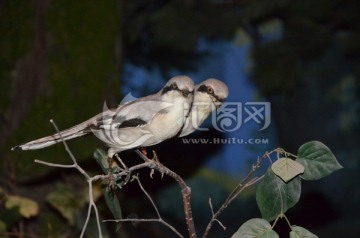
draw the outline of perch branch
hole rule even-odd
[[[182,193],[187,226],[191,238],[196,238],[195,230],[190,203],[190,198],[191,192],[189,188],[181,177],[163,165],[159,162],[154,151],[154,160],[152,160],[147,157],[138,150],[136,150],[137,154],[144,160],[144,163],[133,166],[129,168],[123,165],[125,169],[121,172],[116,174],[89,176],[83,168],[79,166],[75,157],[69,148],[67,144],[61,135],[56,123],[51,119],[50,121],[58,134],[65,148],[73,163],[69,165],[65,164],[52,163],[40,160],[35,160],[35,162],[41,164],[52,167],[76,169],[85,177],[88,183],[89,199],[89,203],[87,215],[83,228],[80,235],[80,238],[84,237],[85,232],[90,219],[92,209],[94,210],[97,223],[99,238],[102,238],[102,235],[100,221],[98,210],[93,197],[93,182],[105,179],[109,176],[115,176],[120,179],[123,175],[128,176],[132,172],[147,167],[153,170],[156,170],[173,178],[179,183]],[[158,219],[123,219],[118,221],[154,222],[160,222],[169,228],[180,237],[183,237],[175,228],[163,220],[158,210],[150,196],[143,187],[139,179],[137,179],[139,186],[148,198],[157,213]],[[111,221],[110,219],[105,221]]]

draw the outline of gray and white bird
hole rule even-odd
[[[187,136],[197,130],[210,114],[214,109],[221,107],[221,106],[228,95],[228,87],[223,82],[213,78],[211,78],[206,80],[195,86],[194,93],[194,98],[191,110],[187,118],[183,128],[180,133],[179,137]]]
[[[183,127],[190,110],[193,99],[194,83],[189,77],[183,76],[177,76],[170,79],[162,89],[158,93],[151,95],[120,105],[114,110],[110,110],[106,108],[103,112],[79,124],[61,132],[13,147],[12,150],[18,149],[23,150],[32,150],[39,149],[53,145],[64,140],[68,140],[92,133],[109,146],[108,155],[111,159],[113,155],[122,151],[135,148],[151,146],[178,135],[180,131]]]

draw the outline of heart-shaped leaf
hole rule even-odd
[[[263,219],[258,218],[254,218],[249,220],[242,225],[240,227],[236,233],[231,237],[234,238],[277,238],[279,237],[277,233],[273,230],[271,224],[267,221]]]
[[[342,167],[338,162],[333,154],[329,148],[322,143],[318,141],[312,141],[302,145],[299,149],[298,153],[298,157],[295,161],[302,164],[305,168],[305,172],[300,177],[306,180],[316,180],[326,176],[337,170],[341,169]]]
[[[289,181],[298,175],[303,173],[305,169],[303,165],[289,158],[284,157],[279,159],[272,164],[271,168],[274,173],[281,178],[284,182],[288,182]]]
[[[263,218],[269,221],[276,219],[280,215],[284,214],[287,210],[295,205],[298,201],[300,197],[301,191],[301,181],[300,177],[297,177],[287,183],[286,183],[272,172],[273,171],[269,168],[263,179],[262,179],[258,185],[256,195],[256,200],[261,213]]]
[[[290,238],[317,238],[319,237],[315,235],[304,228],[299,226],[292,225],[291,227],[292,231],[290,233]]]

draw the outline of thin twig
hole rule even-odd
[[[35,162],[41,164],[52,167],[67,168],[74,168],[86,177],[88,183],[89,203],[88,210],[84,225],[80,235],[80,238],[84,237],[86,229],[88,225],[91,215],[91,211],[94,210],[99,234],[99,237],[102,238],[102,235],[100,221],[98,210],[93,197],[93,182],[98,180],[102,180],[108,178],[108,176],[115,176],[119,178],[130,175],[132,172],[146,167],[157,170],[163,174],[166,170],[166,174],[170,174],[174,177],[179,176],[161,164],[156,160],[152,160],[144,156],[140,157],[144,159],[144,163],[133,166],[129,168],[118,158],[124,168],[124,170],[119,173],[110,175],[97,175],[90,177],[78,164],[74,155],[73,155],[66,142],[62,137],[58,128],[53,120],[50,120],[54,127],[58,133],[61,140],[67,152],[71,158],[74,164],[67,165],[47,162],[39,160],[35,160]],[[139,185],[141,189],[148,198],[153,206],[158,217],[158,219],[131,219],[109,220],[104,220],[104,222],[108,221],[125,222],[135,221],[140,222],[158,222],[164,225],[173,231],[179,237],[183,238],[183,236],[172,226],[164,220],[161,216],[159,211],[154,202],[150,196],[143,187],[139,179],[137,179]],[[179,179],[177,177],[177,182]]]
[[[71,165],[67,165],[52,163],[40,160],[34,160],[35,163],[37,163],[45,165],[52,167],[67,168],[76,168],[76,165],[72,164]]]
[[[50,122],[54,127],[58,134],[65,148],[65,149],[72,160],[73,164],[71,165],[65,165],[53,163],[51,163],[39,160],[35,160],[36,163],[38,163],[46,165],[51,167],[70,168],[74,168],[80,172],[86,179],[88,183],[89,195],[89,201],[88,212],[85,223],[81,232],[80,238],[84,236],[91,214],[91,212],[92,208],[93,208],[95,212],[98,229],[98,238],[102,238],[102,234],[99,216],[97,208],[95,204],[92,189],[92,182],[95,181],[94,179],[89,176],[83,168],[79,166],[75,157],[72,153],[67,144],[63,138],[56,124],[52,118]],[[100,178],[97,175],[96,179]]]
[[[86,229],[85,229],[87,226],[91,215],[92,205],[89,203],[87,215],[85,222],[83,226],[83,229],[82,229],[80,237],[83,237]]]
[[[66,150],[73,162],[73,165],[67,165],[51,163],[39,160],[35,160],[35,162],[49,166],[64,168],[75,168],[87,179],[89,192],[89,204],[87,217],[81,233],[80,238],[83,237],[90,218],[92,209],[94,209],[100,238],[102,238],[101,228],[99,214],[94,199],[92,190],[93,186],[92,187],[93,182],[102,179],[108,178],[108,176],[115,176],[120,179],[124,175],[129,176],[134,171],[147,167],[153,170],[156,170],[162,174],[165,174],[171,177],[177,181],[181,189],[182,196],[185,215],[189,236],[191,238],[195,238],[197,237],[190,204],[191,190],[186,184],[184,180],[177,174],[159,162],[155,153],[153,159],[150,159],[138,150],[134,150],[145,162],[128,168],[124,165],[120,159],[121,164],[125,169],[119,173],[110,175],[98,175],[91,177],[78,164],[75,158],[64,139],[62,137],[54,121],[50,120],[57,132]],[[212,214],[212,217],[204,233],[203,238],[207,237],[207,236],[215,221],[224,229],[226,228],[218,219],[219,216],[224,209],[243,191],[248,187],[261,180],[263,176],[250,179],[258,168],[259,168],[262,161],[267,157],[271,161],[270,155],[274,152],[278,152],[278,150],[274,150],[263,155],[252,168],[248,174],[234,190],[230,194],[224,203],[215,213],[210,198],[209,203]],[[180,237],[184,237],[172,226],[163,220],[155,204],[149,195],[143,187],[139,179],[137,180],[141,189],[148,198],[154,208],[159,219],[131,219],[109,220],[105,220],[103,221],[128,222],[159,222],[171,229],[176,234]]]
[[[113,155],[115,156],[115,157],[123,168],[125,170],[129,169],[128,168],[122,160],[118,154]]]
[[[233,196],[229,196],[229,200],[228,198],[227,203],[229,204],[243,191],[247,188],[254,184],[260,180],[265,176],[263,175],[259,177],[256,177],[251,180],[245,184],[241,186],[241,188],[236,191],[236,192],[231,195]]]
[[[211,211],[213,218],[214,216],[214,211],[213,206],[211,200],[211,198],[209,198],[209,204]],[[218,222],[219,225],[225,230],[226,230],[226,228],[222,223],[221,221],[215,218],[213,219],[217,222]]]
[[[98,231],[101,232],[101,228],[100,219],[97,207],[93,198],[93,192],[92,179],[90,179],[88,180],[89,192],[89,197],[91,198],[89,202],[89,207],[92,207],[94,209],[97,225]]]
[[[190,238],[195,238],[197,237],[194,223],[192,213],[190,202],[191,195],[191,191],[190,187],[188,187],[183,179],[177,174],[162,164],[157,160],[157,157],[155,153],[154,156],[154,166],[152,167],[151,168],[156,170],[163,174],[165,174],[171,177],[177,181],[181,189],[181,190],[183,201],[184,210],[186,222],[189,235]],[[145,161],[152,161],[146,156],[138,150],[136,150],[136,153]]]
[[[138,176],[134,176],[134,177],[136,180],[140,188],[147,197],[152,205],[157,215],[161,220],[162,218],[158,209],[153,200],[149,194],[144,188],[142,185],[142,184]]]
[[[161,215],[158,209],[153,200],[149,194],[142,185],[140,180],[138,176],[133,176],[133,178],[135,178],[139,186],[142,191],[147,197],[152,205],[158,217],[157,219],[140,219],[132,218],[113,220],[102,220],[105,222],[113,221],[114,222],[158,222],[164,225],[170,229],[178,236],[182,238],[184,238],[175,228],[164,220]]]
[[[245,178],[239,183],[229,195],[225,201],[219,209],[214,213],[213,210],[211,202],[210,204],[210,208],[212,211],[212,217],[206,228],[202,238],[206,238],[214,223],[215,222],[219,223],[224,229],[224,227],[218,219],[219,216],[238,195],[247,188],[254,184],[263,178],[265,176],[257,177],[256,177],[250,180],[250,179],[258,169],[265,158],[269,158],[269,155],[275,152],[277,150],[273,150],[273,151],[265,153],[262,157],[258,158],[257,162],[252,167],[252,168]]]

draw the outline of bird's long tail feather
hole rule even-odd
[[[90,128],[89,127],[90,121],[93,119],[89,119],[89,120],[74,126],[68,129],[59,132],[50,136],[45,137],[25,143],[14,147],[10,150],[34,150],[39,149],[50,146],[57,143],[62,141],[62,139],[66,141],[75,138],[83,136],[91,132]]]

